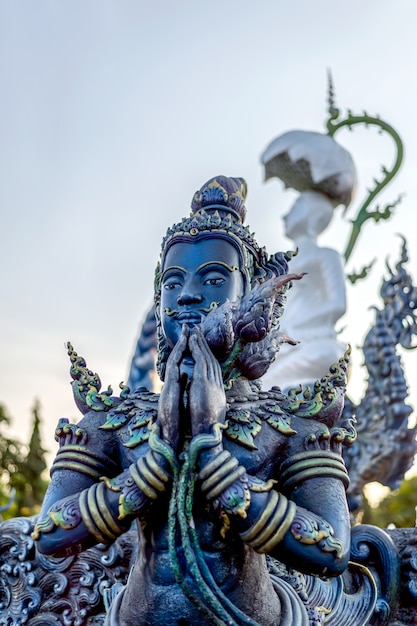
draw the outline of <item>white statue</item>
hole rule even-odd
[[[301,192],[294,205],[284,218],[285,233],[293,242],[299,253],[291,261],[290,270],[297,273],[308,272],[307,276],[288,292],[286,309],[281,322],[282,331],[293,339],[301,342],[295,346],[283,346],[275,362],[264,377],[264,388],[278,385],[284,389],[301,384],[310,384],[326,374],[330,365],[336,362],[347,348],[337,339],[336,324],[346,311],[346,291],[344,271],[341,256],[335,249],[318,246],[317,238],[329,224],[336,206],[349,204],[356,182],[355,168],[350,154],[329,136],[307,131],[291,131],[275,139],[262,154],[267,179],[276,176],[283,180],[284,184]]]

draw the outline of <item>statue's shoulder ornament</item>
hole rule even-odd
[[[328,374],[315,382],[312,389],[308,386],[304,387],[300,385],[289,390],[283,405],[286,411],[292,415],[296,415],[299,417],[312,419],[325,424],[329,427],[333,427],[338,421],[342,413],[346,388],[346,374],[349,363],[349,358],[351,350],[349,347],[339,361],[331,366]]]
[[[83,415],[91,411],[106,412],[106,421],[98,427],[106,431],[115,431],[128,424],[129,439],[123,444],[130,449],[148,440],[152,426],[156,419],[159,395],[149,391],[143,386],[131,394],[129,387],[120,383],[121,392],[119,397],[113,395],[110,385],[106,391],[101,391],[101,381],[97,374],[88,369],[85,359],[77,354],[69,342],[67,348],[71,363],[70,373],[73,380],[72,385],[75,403]]]
[[[227,422],[227,426],[224,433],[228,438],[239,443],[250,450],[257,450],[255,438],[261,431],[263,422],[267,422],[273,428],[277,431],[285,435],[292,435],[297,433],[291,426],[291,417],[282,407],[282,403],[285,398],[279,388],[275,388],[267,392],[261,391],[254,382],[250,385],[253,392],[244,397],[237,396],[228,398]]]
[[[121,392],[120,397],[113,396],[113,389],[109,386],[106,391],[101,391],[101,381],[99,376],[87,367],[85,359],[74,350],[72,344],[68,341],[67,346],[68,355],[71,362],[70,375],[73,380],[71,384],[76,405],[80,412],[84,415],[90,411],[108,411],[120,404],[129,393],[129,388],[120,383]]]
[[[129,438],[123,445],[128,448],[134,448],[148,440],[153,426],[156,420],[159,395],[149,391],[145,388],[141,387],[133,393],[129,394],[124,401],[109,412],[105,423],[99,427],[103,430],[117,430],[126,425],[128,430]]]
[[[298,419],[297,424],[301,424],[305,419],[307,428],[301,428],[304,441],[304,450],[314,450],[318,453],[329,450],[338,454],[342,454],[342,446],[350,446],[356,439],[355,420],[354,416],[340,422],[343,410],[346,387],[346,374],[349,363],[350,346],[336,364],[332,365],[328,374],[315,383],[312,390],[308,387],[304,388],[300,386],[289,391],[283,404],[283,408],[291,415],[302,418],[302,422]],[[308,428],[308,419],[315,422],[315,428]]]
[[[256,383],[251,383],[251,393],[244,397],[234,396],[228,397],[227,426],[224,432],[228,438],[237,442],[249,449],[256,450],[255,438],[261,431],[263,422],[267,423],[279,433],[289,436],[297,434],[293,418],[301,418],[314,421],[320,424],[318,433],[317,428],[306,436],[311,445],[313,438],[317,442],[328,438],[337,440],[345,445],[352,443],[356,436],[351,419],[347,425],[335,427],[342,413],[346,386],[346,372],[349,361],[350,347],[336,364],[332,365],[328,374],[316,382],[312,388],[299,386],[290,390],[286,396],[278,387],[274,387],[269,391],[262,391]]]

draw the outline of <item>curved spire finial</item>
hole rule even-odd
[[[326,125],[329,137],[333,137],[341,128],[346,127],[351,131],[354,125],[375,126],[382,132],[387,133],[394,141],[396,154],[393,165],[390,169],[384,166],[381,167],[382,175],[381,179],[374,178],[372,187],[367,190],[367,195],[359,209],[355,218],[351,220],[352,226],[350,237],[344,253],[345,262],[348,261],[355,246],[362,226],[367,220],[372,219],[376,222],[390,217],[393,209],[401,200],[401,196],[381,209],[379,205],[375,206],[374,210],[367,210],[378,195],[396,175],[401,165],[403,158],[403,144],[401,138],[394,128],[377,115],[371,117],[365,110],[361,115],[357,115],[348,109],[345,118],[340,118],[340,110],[335,106],[333,78],[329,69],[328,71],[328,93],[329,115]]]

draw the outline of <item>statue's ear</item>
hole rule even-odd
[[[255,264],[252,282],[252,288],[256,285],[262,283],[271,278],[287,274],[289,269],[288,263],[297,253],[297,251],[277,252],[271,255],[267,255],[266,251],[263,248],[259,261]]]

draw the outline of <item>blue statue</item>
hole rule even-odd
[[[136,524],[138,546],[127,584],[114,593],[105,622],[106,626],[240,624],[268,626],[307,626],[312,623],[312,610],[288,582],[289,575],[312,575],[316,612],[331,613],[335,595],[330,580],[346,571],[351,549],[351,532],[345,492],[349,481],[341,450],[356,438],[351,421],[337,424],[343,408],[347,356],[341,358],[311,390],[285,396],[277,386],[265,392],[257,381],[267,370],[286,338],[279,332],[279,322],[289,284],[303,275],[288,274],[289,254],[267,255],[244,224],[246,185],[243,179],[219,176],[208,181],[193,197],[191,215],[167,230],[155,279],[155,310],[158,340],[158,370],[164,385],[160,396],[143,387],[131,391],[125,386],[117,399],[110,389],[100,393],[101,382],[68,343],[75,400],[84,417],[76,426],[61,419],[56,432],[60,447],[51,470],[51,481],[34,533],[39,552],[61,558],[79,553],[96,544],[110,544]],[[374,585],[368,572],[355,577],[369,583],[369,592],[351,625],[366,623],[375,607]],[[343,612],[347,605],[338,601]]]

